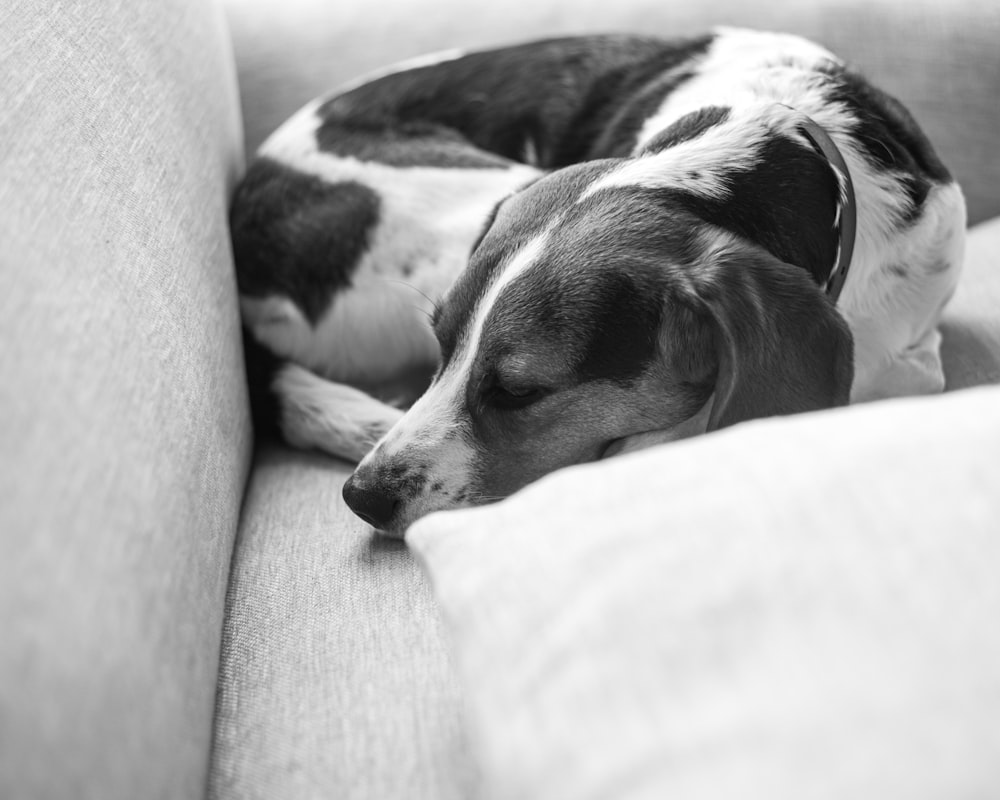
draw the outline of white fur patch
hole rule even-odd
[[[293,302],[285,297],[241,298],[241,308],[245,322],[258,340],[276,354],[289,359],[333,380],[366,385],[388,382],[417,367],[433,368],[439,357],[438,345],[428,321],[432,310],[431,300],[407,284],[363,273],[352,286],[336,294],[330,307],[314,328]]]
[[[790,105],[814,118],[826,105],[817,89],[820,78],[813,70],[825,63],[842,63],[831,52],[807,40],[793,35],[722,27],[715,30],[717,36],[704,56],[697,61],[694,77],[682,83],[644,123],[635,146],[639,149],[680,118],[707,105],[738,107],[767,100],[774,103]],[[817,119],[818,124],[826,126],[823,120]],[[678,69],[689,69],[687,63]]]
[[[277,132],[262,148],[262,154],[301,172],[316,176],[329,183],[355,182],[372,189],[380,202],[379,221],[367,251],[357,270],[402,280],[404,267],[411,273],[406,279],[416,290],[436,299],[448,288],[466,263],[469,251],[490,211],[498,201],[537,176],[538,170],[520,165],[497,169],[473,168],[395,167],[319,151],[315,134],[321,122],[316,116],[307,115]]]
[[[758,153],[777,133],[807,146],[812,146],[796,126],[803,117],[794,109],[767,100],[761,101],[749,95],[740,98],[743,105],[732,106],[728,119],[707,128],[696,136],[649,155],[639,155],[626,161],[624,165],[599,179],[582,195],[581,201],[604,189],[632,186],[649,189],[677,188],[718,201],[725,201],[730,193],[728,179],[733,173],[752,170],[759,162]],[[639,152],[648,142],[643,141],[635,148]]]
[[[966,206],[960,187],[953,183],[933,188],[925,201],[921,217],[903,229],[885,224],[885,219],[870,219],[872,198],[859,189],[859,246],[839,306],[855,337],[855,379],[850,400],[856,402],[888,397],[939,392],[945,386],[936,329],[943,306],[953,293],[963,266],[966,219]],[[903,279],[893,274],[893,266],[906,271]],[[865,176],[865,183],[880,184],[875,176]],[[866,223],[863,244],[860,234],[862,220]],[[862,212],[862,197],[867,209]]]
[[[324,380],[308,370],[296,365],[289,364],[282,368],[274,380],[273,388],[281,402],[279,425],[288,442],[294,446],[306,448],[317,447],[327,452],[356,462],[361,460],[375,444],[403,415],[402,411],[387,405],[352,387]]]
[[[630,159],[621,167],[609,173],[594,183],[581,197],[582,201],[603,190],[631,186],[648,189],[678,188],[723,202],[729,195],[727,176],[736,171],[752,169],[756,165],[755,150],[766,141],[765,130],[757,124],[747,126],[740,120],[728,120],[705,130],[695,138],[684,141],[653,154]]]
[[[385,380],[407,367],[431,363],[437,358],[437,346],[428,323],[433,307],[466,266],[470,250],[495,203],[540,174],[537,170],[520,164],[506,168],[478,168],[395,167],[319,151],[315,134],[321,123],[314,103],[292,118],[263,145],[262,154],[289,167],[332,183],[351,181],[368,187],[379,197],[379,220],[371,236],[369,246],[354,270],[351,288],[339,292],[314,327],[284,310],[282,326],[264,325],[258,337],[279,353],[339,381],[370,384]],[[269,315],[261,310],[255,316],[265,318]]]

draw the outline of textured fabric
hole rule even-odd
[[[229,45],[220,12],[204,0],[3,1],[0,17],[0,377],[0,798],[195,798],[204,796],[226,579],[249,457],[249,426],[240,356],[236,301],[226,228],[226,197],[241,159],[239,113]]]
[[[719,24],[791,31],[816,39],[862,68],[878,85],[897,95],[909,107],[966,189],[972,223],[1000,214],[1000,160],[996,156],[996,131],[1000,124],[1000,5],[994,0],[810,0],[771,0],[761,3],[727,0],[674,2],[583,0],[556,0],[469,4],[466,0],[380,0],[374,3],[350,0],[225,0],[232,22],[246,121],[247,143],[252,150],[300,105],[345,81],[390,63],[440,49],[490,47],[543,36],[625,30],[666,37],[695,34]]]
[[[967,238],[965,266],[955,294],[946,308],[941,326],[942,336],[942,359],[945,367],[946,385],[949,391],[987,383],[1000,383],[1000,217],[971,229]]]
[[[471,781],[456,684],[445,651],[437,611],[423,575],[402,543],[378,537],[347,510],[339,494],[350,467],[325,457],[277,449],[264,451],[255,467],[234,558],[225,630],[210,797],[215,800],[336,798],[346,800],[468,800]]]
[[[996,795],[1000,757],[1000,468],[1000,386],[936,397],[878,403],[831,412],[754,422],[696,439],[558,473],[493,507],[433,515],[412,526],[407,537],[425,561],[453,635],[486,797],[496,800],[789,798],[984,798]]]

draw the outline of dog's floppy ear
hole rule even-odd
[[[712,319],[714,346],[717,358],[717,378],[707,429],[711,431],[753,418],[794,413],[847,404],[853,377],[853,340],[846,322],[806,270],[785,263],[755,245],[733,244],[714,253],[711,263],[695,281],[698,304]]]

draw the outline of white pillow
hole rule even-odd
[[[836,798],[962,798],[996,796],[1000,789],[1000,386],[932,398],[898,401],[746,424],[719,433],[552,475],[495,507],[436,514],[415,524],[406,537],[428,570],[448,623],[469,704],[469,722],[487,797],[508,799],[631,798]]]

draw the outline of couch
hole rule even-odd
[[[1000,794],[1000,325],[1000,8],[991,0],[865,0],[664,2],[573,0],[471,4],[457,0],[226,0],[7,1],[0,10],[0,455],[0,798],[32,798],[322,798],[458,800],[462,798],[987,798]],[[415,524],[404,543],[378,537],[344,507],[339,492],[351,465],[253,438],[227,223],[227,201],[250,151],[297,106],[359,73],[427,50],[488,45],[536,36],[614,29],[677,36],[720,23],[786,29],[817,38],[906,102],[965,188],[971,217],[965,274],[943,322],[946,394],[748,423],[708,436],[558,473],[495,506],[434,515]]]

